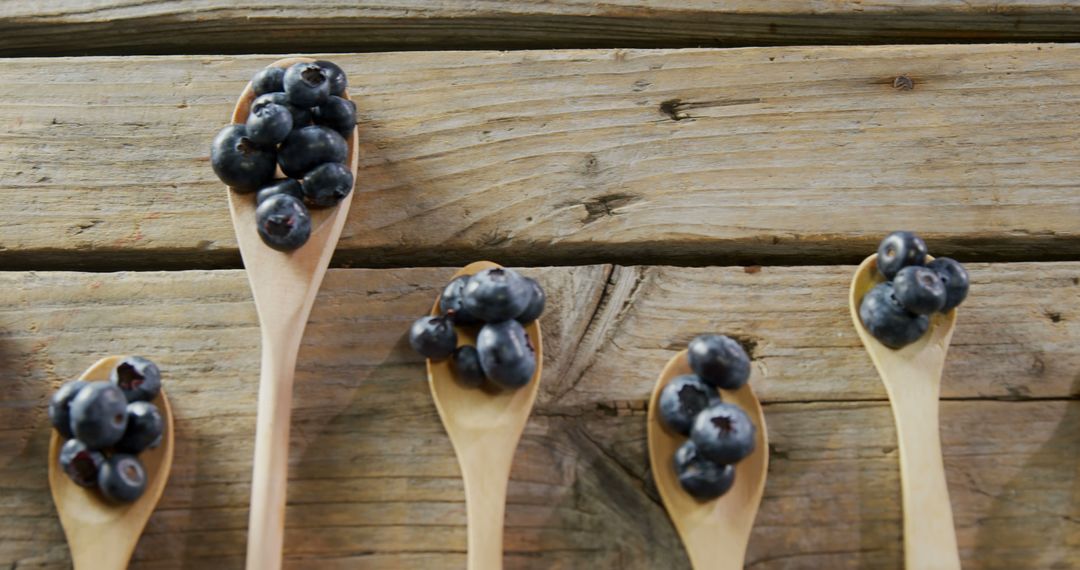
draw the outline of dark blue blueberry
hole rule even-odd
[[[906,310],[895,297],[892,282],[885,282],[877,285],[866,294],[860,304],[859,315],[864,326],[871,335],[886,346],[897,349],[912,343],[921,337],[929,327],[929,318],[925,315],[917,315]]]
[[[116,451],[133,454],[137,454],[150,447],[156,442],[160,442],[164,429],[164,421],[158,409],[154,404],[144,401],[131,402],[127,407],[128,424],[123,436],[115,445]]]
[[[311,219],[307,208],[302,201],[287,194],[277,194],[264,200],[256,209],[255,215],[258,232],[264,243],[274,249],[281,251],[291,251],[303,246],[310,237],[311,229]]]
[[[329,89],[330,85],[327,74],[317,63],[297,63],[288,68],[285,72],[283,79],[284,90],[291,103],[297,106],[310,108],[323,104],[329,96]]]
[[[321,67],[326,75],[329,83],[329,93],[333,96],[341,96],[347,88],[348,84],[346,73],[337,65],[329,61],[323,60],[319,60],[314,63]]]
[[[524,312],[532,298],[531,287],[520,274],[513,270],[504,268],[494,268],[481,271],[471,277],[463,292],[463,306],[469,313],[484,321],[491,323],[515,319]]]
[[[293,121],[293,130],[311,125],[313,118],[310,109],[293,105],[288,100],[287,96],[282,92],[266,93],[258,97],[254,100],[251,106],[251,111],[254,111],[263,106],[274,104],[280,105],[285,107],[290,111]]]
[[[479,353],[480,362],[486,376],[497,385],[504,388],[519,388],[529,383],[537,369],[536,354],[528,336],[522,325],[514,320],[486,324],[481,330],[477,338],[477,349]]]
[[[269,66],[256,73],[251,82],[256,97],[267,93],[280,92],[284,91],[283,80],[285,69],[277,66]]]
[[[123,436],[127,423],[127,399],[119,388],[107,382],[90,382],[80,390],[71,403],[70,408],[72,433],[80,440],[92,449],[104,449],[112,446]]]
[[[528,277],[524,278],[530,289],[530,297],[529,302],[524,311],[515,318],[523,324],[531,323],[540,317],[544,310],[546,302],[546,296],[542,288],[536,280]]]
[[[876,264],[879,271],[886,279],[892,280],[902,267],[915,265],[920,266],[924,265],[927,254],[927,248],[923,240],[911,232],[903,231],[897,231],[890,234],[880,242],[877,252]]]
[[[930,268],[918,266],[909,266],[900,270],[893,279],[893,292],[898,302],[908,311],[917,314],[928,314],[941,310],[945,303],[947,296],[946,287],[936,272]]]
[[[276,145],[285,139],[293,128],[293,118],[289,109],[282,105],[272,103],[263,105],[253,106],[246,123],[247,135],[254,142],[261,145]]]
[[[293,130],[280,146],[277,159],[285,175],[294,178],[302,178],[308,171],[324,163],[345,163],[347,156],[347,143],[336,131],[322,126],[309,126]]]
[[[746,383],[750,375],[750,359],[740,344],[727,336],[711,334],[698,336],[691,341],[688,347],[688,357],[689,365],[702,380],[720,389],[733,390],[737,389]]]
[[[94,487],[97,483],[99,470],[106,459],[101,452],[91,449],[84,443],[76,439],[68,439],[60,449],[58,461],[60,469],[75,483],[83,487]]]
[[[485,379],[485,376],[481,365],[477,348],[469,345],[463,345],[454,350],[453,357],[453,366],[456,378],[465,386],[474,388],[482,385]]]
[[[427,316],[416,320],[410,328],[409,337],[409,342],[413,349],[421,355],[433,360],[441,360],[451,356],[457,345],[457,335],[450,318]]]
[[[212,168],[220,180],[241,194],[255,191],[270,181],[276,168],[274,148],[260,146],[246,136],[246,126],[233,124],[222,129],[214,139],[211,148],[211,158]]]
[[[313,109],[313,117],[316,124],[331,128],[338,132],[346,139],[352,134],[356,125],[356,105],[350,100],[335,96],[331,96],[324,104]]]
[[[343,163],[330,162],[318,166],[308,171],[301,181],[304,197],[313,207],[330,207],[336,205],[352,191],[354,179],[353,174]]]
[[[439,299],[439,304],[440,312],[450,315],[455,324],[460,325],[468,325],[479,324],[481,321],[466,310],[463,305],[463,291],[469,281],[470,276],[464,275],[455,278],[445,287]]]
[[[74,380],[65,383],[52,395],[48,408],[48,416],[52,425],[62,437],[66,439],[74,437],[71,427],[70,418],[70,403],[78,393],[87,383],[80,380]]]
[[[300,182],[294,179],[288,178],[289,179],[276,180],[274,183],[259,190],[256,196],[256,204],[260,204],[268,198],[274,195],[281,194],[290,195],[299,200],[303,200],[303,190]]]
[[[110,373],[110,382],[122,390],[128,402],[141,401],[151,401],[157,397],[161,388],[160,370],[151,360],[138,356],[130,356],[123,359]]]
[[[960,305],[966,298],[969,288],[969,277],[965,268],[958,262],[951,258],[941,257],[929,262],[928,267],[936,272],[945,285],[947,300],[940,311],[947,312]]]
[[[659,414],[664,423],[673,431],[682,435],[689,435],[695,419],[700,412],[712,405],[720,402],[720,398],[715,388],[705,383],[697,375],[682,375],[669,382],[661,391],[658,402]]]
[[[756,428],[747,415],[736,405],[725,403],[716,403],[697,415],[691,431],[690,437],[703,457],[720,464],[734,464],[751,454],[755,447]]]
[[[686,441],[675,453],[673,463],[680,484],[685,491],[696,499],[703,501],[717,498],[726,493],[733,485],[735,477],[735,470],[732,464],[718,464],[702,456],[693,441]]]
[[[113,455],[101,466],[98,476],[98,488],[107,499],[114,502],[130,503],[141,497],[145,490],[147,483],[147,474],[145,468],[139,459],[133,455],[118,453]]]

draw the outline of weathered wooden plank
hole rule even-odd
[[[701,46],[836,43],[931,43],[945,41],[1074,41],[1080,38],[1080,12],[1074,2],[1059,0],[968,1],[926,0],[898,2],[887,0],[804,2],[800,0],[746,0],[702,2],[615,0],[602,3],[579,0],[490,2],[457,2],[414,0],[359,4],[342,0],[309,3],[298,0],[275,2],[196,0],[176,2],[100,0],[89,4],[76,0],[8,0],[0,9],[0,55],[54,55],[160,53],[225,53],[302,51],[380,51],[400,49],[623,47],[688,47]]]
[[[801,403],[813,399],[852,400],[883,397],[870,364],[857,345],[843,304],[850,267],[684,269],[593,266],[536,270],[553,300],[545,319],[545,385],[516,460],[508,507],[506,543],[510,568],[686,568],[684,555],[651,487],[645,456],[644,405],[657,370],[676,347],[697,332],[717,330],[736,334],[754,346],[754,382],[766,400],[774,460],[749,559],[755,568],[901,568],[898,464],[890,414],[884,401]],[[257,326],[244,275],[238,271],[176,273],[0,273],[0,377],[6,378],[0,402],[0,565],[65,568],[68,554],[46,488],[44,457],[48,431],[44,407],[48,392],[101,354],[133,352],[152,356],[166,369],[177,420],[177,458],[170,486],[136,553],[136,568],[239,567],[244,544],[258,358]],[[301,351],[296,389],[286,553],[291,567],[442,568],[462,565],[465,544],[463,495],[453,453],[431,404],[421,364],[402,337],[409,320],[424,311],[451,269],[335,270],[328,274]],[[1076,537],[1080,402],[1076,402],[1080,311],[1080,263],[972,265],[976,292],[961,315],[944,384],[946,396],[964,400],[942,402],[944,448],[965,568],[1068,568],[1080,561],[1080,543]],[[1013,402],[970,400],[984,397],[1040,398]]]
[[[717,264],[857,262],[886,232],[903,226],[923,233],[936,254],[987,260],[1075,259],[1080,253],[1080,168],[1075,136],[1080,97],[1080,45],[987,45],[979,46],[788,48],[730,50],[397,53],[334,57],[349,71],[360,108],[361,168],[356,200],[339,247],[336,264],[369,266],[461,264],[480,256],[518,264],[576,264],[596,262]],[[113,269],[239,266],[223,188],[207,166],[209,143],[247,77],[271,57],[9,59],[0,96],[0,190],[6,219],[0,227],[0,263],[9,268],[73,268]]]

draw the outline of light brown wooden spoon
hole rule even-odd
[[[229,189],[227,193],[234,229],[251,287],[260,323],[262,352],[246,565],[249,570],[275,570],[281,567],[286,494],[288,450],[294,372],[299,345],[315,298],[345,223],[354,191],[333,208],[312,211],[312,232],[307,243],[293,252],[279,252],[265,245],[257,233],[255,218],[255,198],[253,194],[238,194]],[[254,95],[250,82],[239,98],[232,116],[232,123],[245,123]],[[348,168],[355,174],[359,161],[356,128],[348,139]],[[289,58],[274,62],[275,66],[286,68],[296,63],[314,61],[309,58]]]
[[[174,449],[173,417],[166,393],[163,389],[153,402],[161,413],[165,428],[161,444],[156,448],[146,450],[138,456],[146,468],[148,479],[144,494],[133,503],[115,504],[108,501],[96,490],[78,486],[59,468],[58,457],[64,441],[54,430],[50,440],[48,474],[51,493],[69,545],[75,570],[109,570],[125,568],[148,520],[163,492],[171,469]],[[108,381],[111,370],[125,357],[111,356],[100,360],[84,372],[79,379],[86,381]]]
[[[928,332],[916,342],[898,350],[892,349],[880,343],[863,326],[858,311],[863,296],[884,279],[876,269],[876,254],[867,258],[858,268],[851,282],[849,304],[854,326],[865,348],[879,373],[888,393],[897,429],[903,501],[905,553],[906,567],[913,570],[957,570],[960,564],[941,450],[938,419],[940,384],[946,355],[955,326],[957,315],[956,308],[946,314],[933,314]]]
[[[667,429],[660,418],[658,401],[662,389],[672,380],[681,375],[693,373],[687,360],[687,351],[683,349],[670,360],[660,375],[649,401],[647,425],[650,465],[659,494],[696,570],[731,570],[743,568],[746,548],[764,490],[769,458],[767,429],[761,405],[748,384],[734,391],[721,391],[722,401],[737,405],[746,413],[757,428],[755,450],[735,466],[736,473],[733,487],[721,497],[710,501],[699,502],[682,489],[674,469],[673,458],[677,450],[688,438]]]
[[[513,456],[537,395],[542,371],[542,346],[539,320],[525,327],[536,353],[537,368],[529,384],[517,390],[494,391],[463,387],[455,378],[450,359],[439,361],[428,360],[427,367],[430,387],[437,410],[454,447],[463,476],[467,507],[468,539],[467,566],[469,570],[498,570],[502,568],[504,515],[506,494]],[[482,261],[470,264],[453,276],[471,275],[488,268],[501,267],[494,263]],[[475,345],[475,336],[465,329],[458,328],[458,345]],[[437,300],[431,314],[439,314]]]

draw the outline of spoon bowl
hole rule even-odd
[[[748,383],[734,391],[720,390],[723,402],[735,404],[745,412],[757,428],[754,452],[735,465],[735,480],[731,489],[721,497],[706,501],[698,501],[682,489],[674,469],[673,460],[675,453],[686,441],[686,437],[668,430],[659,415],[659,396],[664,387],[677,376],[693,373],[687,360],[687,351],[683,349],[670,360],[661,373],[652,393],[648,407],[647,426],[650,465],[659,494],[696,570],[731,570],[743,568],[746,548],[764,490],[769,458],[767,429],[761,405]]]
[[[173,416],[166,393],[163,388],[153,403],[160,410],[165,428],[161,443],[157,448],[149,449],[139,454],[139,459],[145,466],[148,478],[146,489],[141,497],[132,503],[111,503],[96,490],[78,486],[58,467],[59,452],[65,441],[54,429],[50,440],[48,476],[52,497],[68,541],[75,569],[112,570],[125,568],[148,520],[163,493],[171,469],[174,450]],[[124,356],[110,356],[100,360],[84,372],[79,379],[85,381],[108,381],[110,373]]]
[[[251,194],[238,194],[228,188],[227,193],[232,221],[259,317],[262,352],[246,565],[249,570],[276,570],[280,568],[283,542],[289,433],[291,414],[293,378],[298,350],[311,309],[348,215],[354,191],[334,207],[323,210],[312,210],[312,230],[308,241],[298,249],[288,252],[277,251],[264,244],[257,232],[255,218],[255,197]],[[254,95],[250,82],[239,97],[232,116],[232,123],[245,123]],[[358,166],[357,132],[355,128],[348,138],[347,168],[355,174]],[[315,61],[309,58],[287,58],[271,64],[284,69],[296,63]]]
[[[529,383],[518,390],[500,390],[468,388],[456,381],[450,359],[427,362],[429,384],[437,410],[454,448],[463,476],[467,508],[468,532],[468,570],[497,570],[502,568],[504,511],[507,487],[514,453],[538,393],[543,359],[540,327],[538,319],[524,327],[535,350],[538,367]],[[501,267],[493,262],[471,263],[453,276],[472,275],[485,269]],[[469,328],[457,327],[458,345],[475,345],[475,336]],[[438,300],[431,315],[439,315]]]
[[[880,376],[888,394],[897,429],[904,516],[904,549],[907,568],[922,570],[959,570],[960,564],[940,444],[938,412],[939,408],[940,382],[948,349],[957,319],[957,310],[931,315],[929,330],[918,341],[899,349],[888,348],[873,337],[861,323],[859,308],[864,295],[885,279],[877,270],[875,253],[862,262],[853,276],[849,296],[849,307],[855,329]]]

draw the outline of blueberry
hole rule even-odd
[[[294,178],[301,178],[310,170],[319,165],[330,162],[342,163],[346,161],[348,151],[346,142],[336,131],[320,126],[309,126],[293,130],[280,146],[277,159],[285,175]]]
[[[923,335],[929,327],[929,318],[925,315],[917,315],[906,310],[895,297],[893,283],[885,282],[877,285],[864,296],[860,304],[859,312],[861,321],[869,333],[883,344],[895,349],[911,344]]]
[[[133,502],[143,495],[147,482],[147,474],[145,468],[139,459],[132,455],[117,453],[112,456],[102,465],[98,475],[98,488],[106,498],[115,502]]]
[[[127,409],[128,423],[124,435],[115,445],[116,450],[124,453],[137,454],[150,447],[156,442],[160,442],[164,428],[164,421],[158,409],[154,404],[144,401],[137,401],[128,404]]]
[[[274,149],[260,146],[246,136],[246,126],[234,124],[223,128],[214,139],[211,148],[211,162],[214,171],[221,181],[240,193],[252,192],[263,186],[272,179],[276,166]]]
[[[445,317],[437,317],[427,316],[416,320],[410,328],[409,341],[414,350],[427,358],[435,360],[442,360],[453,354],[457,344],[457,335],[450,320]]]
[[[122,390],[128,402],[139,401],[151,401],[157,397],[161,388],[161,380],[159,368],[151,361],[145,358],[137,356],[130,356],[123,359],[110,373],[110,382]]]
[[[291,251],[303,246],[310,237],[311,229],[311,219],[307,208],[301,200],[287,194],[276,194],[264,200],[256,209],[255,215],[258,232],[264,243],[274,249],[281,251]]]
[[[112,446],[123,436],[127,424],[126,399],[123,392],[119,388],[108,382],[91,382],[81,389],[70,404],[71,426],[74,435],[91,449],[103,449]]]
[[[485,377],[479,358],[479,354],[476,347],[468,345],[463,345],[454,350],[453,357],[453,366],[456,378],[464,385],[470,387],[478,387],[483,384]]]
[[[663,421],[672,431],[684,435],[689,435],[695,418],[702,411],[712,405],[720,402],[720,398],[715,388],[705,383],[697,375],[682,375],[669,382],[661,391],[658,403],[660,416]]]
[[[96,486],[99,470],[106,459],[101,452],[91,449],[84,443],[76,439],[68,439],[61,448],[58,459],[59,467],[73,482],[83,487],[91,487]]]
[[[525,311],[532,297],[530,287],[523,277],[514,270],[502,268],[494,268],[481,271],[472,276],[463,291],[463,306],[471,314],[489,323],[511,320],[516,318]]]
[[[711,461],[722,464],[734,464],[752,453],[755,447],[756,428],[747,415],[736,405],[725,403],[717,403],[698,414],[694,422],[690,435],[700,454]]]
[[[750,375],[750,359],[740,344],[727,336],[711,334],[713,335],[701,335],[693,339],[688,346],[688,355],[689,365],[702,380],[720,389],[733,390],[737,389],[746,383]]]
[[[313,119],[310,109],[293,105],[288,100],[287,96],[282,92],[266,93],[258,97],[253,102],[250,109],[253,112],[263,106],[274,104],[280,105],[285,107],[289,110],[293,120],[293,130],[298,129],[311,124]]]
[[[323,104],[329,96],[329,89],[330,85],[327,73],[316,63],[297,63],[288,68],[285,72],[283,78],[283,84],[285,92],[292,104],[302,107],[313,107]]]
[[[439,299],[439,304],[440,312],[450,315],[455,324],[460,325],[468,325],[479,324],[481,321],[466,310],[463,305],[463,291],[470,279],[470,276],[464,275],[455,278],[445,287]]]
[[[318,166],[305,173],[301,183],[305,199],[315,207],[328,207],[336,205],[352,191],[354,179],[352,172],[343,164],[335,162],[330,162]]]
[[[477,336],[477,348],[484,374],[502,388],[519,388],[529,383],[537,368],[535,351],[526,332],[521,324],[513,319],[499,322],[486,324]]]
[[[278,194],[283,194],[291,196],[299,200],[303,200],[303,190],[300,182],[294,179],[289,178],[274,181],[274,183],[259,190],[256,196],[256,204],[260,204],[268,198]]]
[[[72,400],[87,383],[80,380],[75,380],[64,383],[52,396],[48,407],[48,416],[52,425],[63,438],[70,438],[74,437],[71,427],[70,418],[70,405]]]
[[[285,69],[277,66],[269,66],[256,73],[251,82],[253,90],[256,96],[274,92],[284,92],[283,80]]]
[[[891,280],[904,267],[913,265],[920,266],[924,265],[927,254],[927,248],[923,240],[911,232],[897,231],[890,234],[879,243],[876,263],[879,271],[885,278]]]
[[[247,135],[254,142],[261,145],[276,145],[285,139],[293,128],[293,118],[289,109],[285,106],[273,103],[263,105],[253,106],[246,123]]]
[[[936,259],[928,264],[929,268],[936,272],[945,285],[946,293],[946,301],[940,311],[947,312],[960,305],[966,298],[969,288],[969,277],[965,268],[958,262],[950,258],[942,257]]]
[[[529,287],[530,291],[530,295],[529,302],[523,312],[515,318],[523,324],[531,323],[540,317],[544,310],[546,302],[546,296],[542,288],[536,280],[526,277],[525,280]]]
[[[346,73],[337,65],[329,61],[323,60],[319,60],[314,63],[321,67],[326,75],[329,83],[329,94],[333,96],[341,96],[346,90],[348,85]]]
[[[930,268],[917,266],[908,266],[900,270],[893,279],[893,293],[900,304],[910,312],[918,314],[928,314],[941,310],[947,300],[946,287],[936,272]]]
[[[356,105],[350,100],[335,96],[331,96],[325,103],[313,109],[313,118],[316,124],[331,128],[338,132],[346,139],[352,134],[356,125]]]
[[[686,441],[675,453],[673,463],[680,484],[685,491],[695,498],[703,501],[717,498],[724,494],[733,486],[735,475],[734,465],[730,464],[719,464],[709,460],[702,456],[693,441]]]

